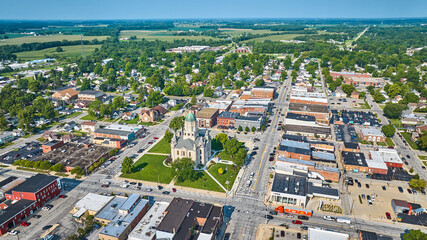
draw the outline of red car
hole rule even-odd
[[[176,188],[172,188],[172,191],[175,192],[178,190]]]
[[[149,143],[148,141],[148,144],[152,144],[154,143],[150,141]]]
[[[302,224],[302,221],[298,220],[293,220],[292,223],[295,224]]]
[[[26,227],[30,225],[30,223],[26,222],[21,222],[20,225]]]
[[[391,220],[391,214],[388,212],[385,213],[388,220]]]
[[[153,137],[154,140],[158,140],[160,138],[156,137]]]
[[[270,163],[271,162],[274,161],[274,157],[273,156],[269,158]]]
[[[60,195],[57,197],[62,198],[66,198],[66,195]]]

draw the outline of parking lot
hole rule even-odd
[[[336,122],[340,122],[345,125],[347,124],[354,125],[365,125],[377,127],[380,126],[379,122],[375,115],[374,114],[370,112],[356,111],[351,111],[343,109],[342,111],[341,109],[341,115],[339,115],[338,111],[334,110],[332,111],[333,117],[333,121]]]
[[[256,239],[265,240],[271,239],[272,235],[274,235],[274,239],[279,240],[292,240],[307,239],[307,231],[301,230],[292,229],[292,228],[287,229],[287,227],[274,225],[260,224],[258,228],[257,236]],[[274,234],[273,232],[274,229]]]
[[[426,196],[419,193],[417,195],[408,193],[407,189],[410,187],[406,182],[390,182],[360,178],[356,179],[361,183],[361,187],[355,182],[353,186],[348,186],[348,191],[351,197],[352,214],[358,217],[366,219],[387,222],[391,223],[396,217],[391,204],[392,199],[404,200],[409,202],[422,204],[425,200]],[[386,216],[386,212],[390,213],[392,219],[388,220]],[[368,202],[368,194],[372,204],[371,206]],[[361,195],[362,205],[359,200],[359,195]],[[399,191],[398,187],[402,188],[403,192]],[[370,184],[368,189],[365,184]],[[382,190],[384,186],[386,190]]]
[[[11,165],[14,162],[19,159],[23,159],[32,160],[34,159],[42,153],[42,148],[40,143],[36,142],[29,142],[24,145],[19,147],[14,150],[0,156],[0,163]]]
[[[353,143],[357,143],[359,142],[358,140],[356,131],[354,127],[350,125],[333,125],[335,126],[334,130],[335,130],[336,139],[337,141],[341,141]]]

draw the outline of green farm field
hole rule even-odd
[[[77,56],[81,56],[82,52],[81,46],[79,45],[75,45],[77,46],[62,46],[63,52],[56,52],[56,47],[44,49],[43,50],[33,51],[22,52],[16,53],[18,59],[26,60],[30,60],[44,58],[45,56],[46,55],[53,56],[53,55],[69,57]],[[101,48],[101,45],[85,45],[84,48],[85,55],[86,55],[92,52],[97,48]]]
[[[159,40],[162,41],[172,42],[175,40],[185,39],[192,40],[203,40],[203,39],[207,40],[211,39],[214,40],[218,40],[218,39],[207,36],[177,36],[173,35],[173,32],[162,30],[126,30],[120,32],[120,37],[123,38],[134,36],[136,36],[137,40],[141,40],[143,38],[149,41]]]
[[[59,35],[41,36],[29,36],[14,38],[2,40],[0,40],[0,46],[5,45],[20,45],[24,43],[45,42],[60,41],[64,40],[73,41],[80,40],[80,35],[61,35],[57,34]],[[83,40],[87,40],[90,41],[96,39],[100,40],[100,41],[105,39],[109,36],[83,36]]]

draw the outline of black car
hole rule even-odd
[[[402,187],[398,187],[399,192],[402,193],[404,192]]]
[[[37,219],[41,218],[41,215],[34,215],[33,217]]]
[[[298,216],[298,219],[303,220],[309,220],[309,217],[305,216]]]
[[[270,210],[270,215],[277,215],[278,213],[276,211],[272,210]]]
[[[164,189],[163,188],[163,187],[159,185],[157,186],[158,190]]]
[[[369,184],[365,184],[366,188],[370,189],[368,188],[370,188]]]
[[[274,217],[271,215],[265,215],[265,216],[268,220],[272,220]]]
[[[51,225],[47,225],[43,227],[42,230],[46,230],[51,228],[53,226]]]
[[[301,233],[298,232],[297,234],[297,238],[300,239],[301,239]]]
[[[358,187],[361,188],[361,183],[359,182],[357,182]]]
[[[163,191],[162,194],[169,195],[171,193],[168,191]]]
[[[128,184],[132,185],[136,185],[138,183],[134,182],[131,182]]]
[[[409,159],[411,157],[408,155],[405,156]]]
[[[386,187],[384,186],[382,186],[382,190],[386,191]]]

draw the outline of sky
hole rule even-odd
[[[104,19],[178,19],[201,18],[207,19],[212,18],[400,18],[427,17],[427,0],[208,0],[89,0],[0,0],[0,19],[58,20],[81,20]]]

